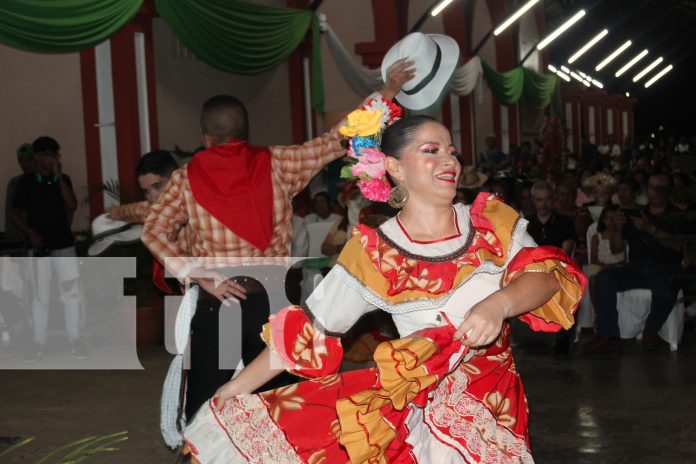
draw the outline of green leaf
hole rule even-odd
[[[27,444],[34,440],[37,437],[30,437],[28,438],[23,440],[11,446],[7,449],[1,452],[0,453],[0,457],[1,457],[10,453],[9,452]]]
[[[87,442],[65,455],[58,464],[64,464],[81,462],[88,457],[99,452],[108,451],[112,450],[110,445],[127,440],[127,431],[125,431],[99,437],[93,437]]]
[[[355,177],[352,173],[352,165],[346,165],[342,167],[340,174],[340,178],[345,179],[352,179]]]

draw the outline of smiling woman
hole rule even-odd
[[[517,316],[537,331],[555,331],[570,327],[586,279],[564,252],[552,247],[537,247],[526,231],[526,221],[491,194],[480,194],[471,205],[452,205],[461,168],[448,129],[432,118],[417,116],[393,121],[387,116],[388,128],[360,136],[356,120],[349,122],[353,134],[347,168],[363,182],[381,181],[387,172],[399,195],[401,213],[378,227],[357,226],[331,271],[302,306],[289,306],[270,318],[261,335],[269,347],[199,410],[185,431],[185,442],[196,463],[257,462],[299,462],[500,463],[532,463],[527,432],[527,404],[511,352],[507,319]],[[378,308],[391,314],[401,338],[378,345],[374,357],[377,367],[338,374],[343,354],[340,337],[364,314]],[[259,394],[249,394],[284,369],[310,380]],[[374,137],[367,148],[359,137]],[[372,121],[369,114],[360,114],[362,121]]]

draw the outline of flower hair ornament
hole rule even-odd
[[[391,124],[400,119],[403,113],[401,107],[386,99],[381,98],[370,100],[359,109],[352,112],[347,116],[347,123],[339,128],[339,132],[343,135],[351,138],[344,166],[341,171],[340,178],[351,180],[357,179],[358,187],[365,198],[373,201],[387,202],[391,188],[386,173],[384,162],[385,154],[380,150],[381,138],[384,131]]]

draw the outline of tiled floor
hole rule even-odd
[[[696,463],[696,337],[691,328],[677,353],[669,353],[666,346],[655,352],[643,352],[635,341],[627,341],[623,354],[590,358],[575,354],[563,361],[553,357],[549,338],[516,337],[515,356],[526,387],[531,411],[530,431],[536,463],[581,464],[645,463],[688,464]],[[161,441],[159,433],[159,394],[170,356],[160,349],[147,349],[139,353],[146,370],[132,371],[1,371],[0,376],[0,436],[36,436],[34,442],[2,458],[2,463],[31,462],[61,445],[89,436],[129,430],[129,440],[119,446],[120,451],[94,456],[89,462],[110,464],[123,462],[172,463],[173,456]]]

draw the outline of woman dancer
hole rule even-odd
[[[396,120],[400,110],[387,101],[377,101],[349,116],[344,135],[354,136],[349,150],[350,172],[359,178],[360,189],[368,198],[385,200],[388,191],[390,205],[402,208],[400,214],[375,229],[358,225],[334,267],[302,307],[290,306],[271,318],[262,335],[269,347],[202,407],[184,435],[194,461],[204,463],[271,462],[334,463],[532,463],[527,431],[527,401],[510,351],[508,318],[519,317],[537,331],[556,331],[570,326],[585,283],[584,276],[560,249],[537,246],[526,232],[526,220],[490,194],[480,194],[471,205],[453,204],[460,168],[449,130],[432,118],[417,116]],[[375,353],[376,367],[337,374],[342,358],[341,336],[366,312],[379,308],[391,314],[402,338],[380,344]],[[249,393],[283,370],[278,365],[311,380],[256,395]],[[395,188],[385,189],[385,169]]]

